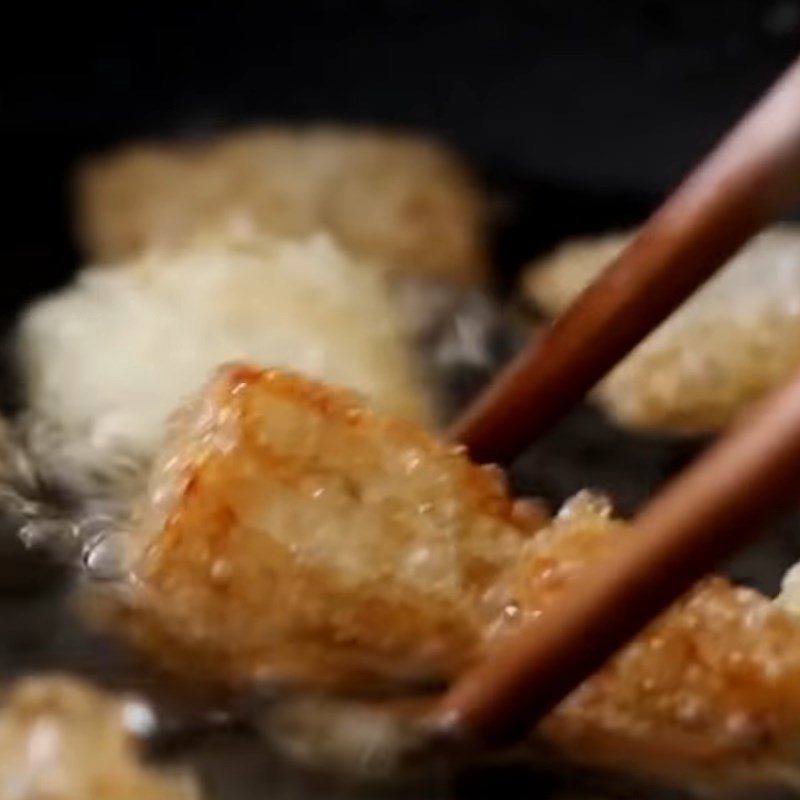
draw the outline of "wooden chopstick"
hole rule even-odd
[[[798,494],[800,483],[800,371],[789,384],[748,415],[728,435],[660,492],[633,521],[636,535],[623,540],[615,553],[595,568],[575,593],[528,625],[455,684],[440,701],[435,719],[442,733],[498,743],[529,731],[532,725],[650,621],[722,559],[750,540],[777,506]]]
[[[800,60],[792,65],[765,96],[647,222],[630,245],[544,336],[524,350],[452,427],[450,437],[466,445],[474,460],[482,462],[509,462],[579,400],[617,362],[735,253],[746,241],[800,197]]]

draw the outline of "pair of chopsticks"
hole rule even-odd
[[[443,732],[490,743],[508,740],[523,733],[710,569],[753,537],[764,520],[800,489],[800,372],[787,384],[750,413],[700,459],[662,490],[632,521],[638,535],[628,539],[560,606],[545,613],[456,682],[440,701],[433,719]],[[631,244],[540,340],[525,349],[453,427],[451,436],[466,445],[475,461],[508,462],[575,404],[610,369],[754,235],[800,199],[800,63],[799,59],[648,221]]]

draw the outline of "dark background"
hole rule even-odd
[[[175,133],[195,135],[251,120],[344,120],[396,125],[432,132],[459,146],[482,167],[507,213],[498,251],[506,268],[568,233],[626,223],[643,215],[790,60],[800,42],[800,0],[530,0],[523,2],[348,0],[284,3],[248,7],[215,3],[168,7],[148,3],[100,4],[96,9],[17,4],[3,14],[0,125],[5,165],[4,253],[8,278],[0,305],[5,316],[32,293],[61,282],[77,261],[68,236],[65,189],[70,166],[83,154],[135,136]]]

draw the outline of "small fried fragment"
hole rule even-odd
[[[176,417],[168,446],[155,467],[147,500],[130,543],[133,603],[124,616],[135,641],[167,666],[192,678],[236,686],[272,680],[341,687],[356,690],[445,681],[474,659],[488,622],[502,616],[504,601],[500,576],[518,551],[525,534],[542,523],[529,506],[515,507],[495,471],[473,465],[458,448],[435,441],[414,424],[370,413],[349,394],[295,375],[234,365],[221,369],[205,391]]]
[[[179,244],[199,233],[226,233],[243,230],[303,238],[324,229],[350,252],[379,264],[467,283],[485,282],[487,275],[484,202],[471,175],[457,157],[435,142],[398,133],[321,126],[304,128],[274,127],[239,132],[206,142],[141,143],[89,161],[79,172],[76,191],[79,236],[90,260],[109,263],[137,256],[150,247]]]
[[[0,710],[0,800],[196,800],[199,796],[189,776],[160,774],[145,767],[141,762],[125,720],[137,711],[137,706],[122,703],[73,679],[64,677],[25,678],[11,687]]]
[[[624,359],[597,388],[595,395],[600,404],[619,422],[628,427],[686,434],[707,433],[724,427],[752,402],[783,381],[800,363],[800,225],[778,225],[756,238],[724,268]],[[523,292],[550,317],[558,316],[623,248],[632,235],[614,234],[599,238],[567,242],[550,257],[530,265],[525,274]]]
[[[72,285],[34,304],[24,315],[17,338],[17,353],[31,424],[28,430],[29,445],[45,474],[56,482],[68,482],[84,493],[92,493],[96,486],[135,484],[161,443],[166,417],[186,397],[197,390],[213,368],[230,359],[251,358],[270,365],[301,370],[359,391],[376,408],[427,423],[431,417],[429,400],[390,298],[382,273],[349,256],[322,235],[301,242],[264,237],[204,238],[186,246],[151,253],[114,270],[95,268],[81,272]]]

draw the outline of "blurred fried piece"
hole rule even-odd
[[[800,621],[759,593],[714,577],[700,583],[567,699],[542,724],[540,734],[569,760],[658,777],[667,781],[721,792],[751,783],[800,784],[796,745],[800,724]],[[532,618],[553,605],[626,536],[636,535],[627,524],[612,518],[608,502],[584,492],[568,503],[549,528],[532,538],[523,549],[515,591],[521,618]]]
[[[69,677],[25,678],[12,686],[0,711],[0,800],[195,800],[198,796],[192,781],[186,776],[161,775],[144,767],[141,763],[126,722],[142,713],[138,706],[119,702]]]
[[[518,551],[524,534],[543,522],[536,511],[511,501],[495,471],[475,466],[455,447],[437,442],[414,425],[371,414],[346,393],[298,376],[234,365],[221,370],[203,394],[177,416],[169,444],[154,471],[147,504],[132,538],[131,560],[134,600],[125,616],[133,637],[159,660],[189,677],[232,685],[275,680],[341,687],[354,690],[442,681],[474,659],[487,624],[503,615],[504,599],[498,577]]]
[[[89,161],[79,172],[76,187],[78,233],[90,260],[106,263],[129,258],[154,245],[172,245],[198,233],[248,230],[300,238],[325,229],[352,253],[389,266],[470,283],[486,281],[485,204],[468,170],[451,152],[429,140],[397,133],[330,127],[286,128],[274,127],[240,132],[206,142],[141,143]]]
[[[726,426],[742,409],[786,378],[800,362],[800,226],[780,225],[757,237],[712,280],[686,303],[618,365],[596,389],[596,398],[615,420],[629,427],[689,434],[711,432]],[[558,316],[622,249],[631,235],[615,234],[604,237],[568,242],[549,257],[530,265],[524,276],[524,295],[551,317]]]
[[[383,275],[345,253],[322,235],[301,242],[263,237],[204,237],[186,246],[157,251],[112,270],[88,269],[70,286],[34,304],[24,315],[18,334],[17,353],[30,419],[28,443],[43,471],[57,483],[67,482],[84,493],[136,481],[161,443],[166,416],[187,396],[198,390],[213,368],[230,359],[251,358],[269,365],[301,370],[359,391],[374,407],[427,424],[431,417],[429,400],[390,298]]]

